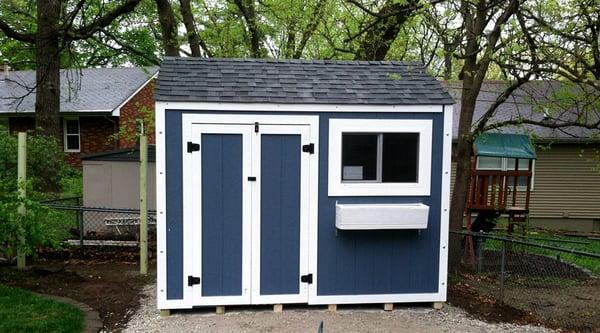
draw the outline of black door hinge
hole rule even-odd
[[[314,143],[309,143],[311,144],[303,145],[302,147],[302,151],[305,152],[312,154],[314,154]]]
[[[194,152],[195,151],[199,151],[200,149],[200,145],[196,143],[193,143],[189,141],[187,143],[187,152],[190,153]]]
[[[188,286],[192,286],[195,285],[200,284],[200,277],[188,276]]]
[[[312,274],[303,275],[300,277],[300,281],[304,283],[312,284],[313,282],[313,274],[311,273]]]
[[[256,177],[252,176],[251,176],[247,178],[249,182],[250,181],[256,181]]]
[[[260,123],[256,122],[254,124],[254,132],[257,133],[259,132],[259,124]]]

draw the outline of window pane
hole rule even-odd
[[[418,182],[418,169],[419,133],[383,133],[383,155],[382,178],[382,182]]]
[[[377,148],[378,134],[342,134],[342,180],[377,180]]]
[[[489,169],[501,170],[502,168],[502,158],[494,157],[493,157],[482,156],[478,157],[478,166],[477,168],[482,170]],[[513,167],[514,165],[514,160],[513,162]]]
[[[66,120],[66,133],[69,134],[79,134],[79,124],[78,120]]]
[[[519,159],[519,170],[528,170],[529,166],[529,159]],[[507,170],[514,170],[515,166],[515,159],[513,158],[507,158],[507,167],[506,165]]]
[[[67,139],[67,150],[79,150],[79,137],[75,135],[68,135],[66,139]]]

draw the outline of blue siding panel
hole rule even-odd
[[[167,258],[166,262],[167,280],[167,299],[183,299],[183,209],[182,205],[183,199],[182,166],[182,151],[181,146],[182,138],[181,127],[182,129],[181,117],[181,113],[175,112],[167,112],[165,117],[166,153],[166,213],[166,248]]]
[[[261,216],[260,291],[262,295],[285,294],[299,294],[300,229],[300,175],[301,135],[261,135]]]
[[[317,275],[319,295],[410,293],[433,293],[438,291],[440,225],[443,134],[443,113],[316,113],[320,117],[319,140],[319,154],[318,269]],[[330,118],[433,119],[431,196],[371,197],[329,197],[327,181],[328,175],[328,126]],[[168,289],[168,298],[182,298],[182,285],[181,210],[181,111],[172,110],[167,112],[167,211]],[[335,228],[335,201],[342,203],[422,203],[430,206],[428,228],[423,230],[367,231],[342,231]],[[291,112],[278,114],[308,114]],[[230,112],[235,113],[249,114],[246,112]]]
[[[242,149],[242,135],[232,134],[203,134],[201,141],[202,167],[202,267],[202,296],[224,296],[241,295],[242,291]]]

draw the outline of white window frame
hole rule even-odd
[[[429,196],[431,191],[431,165],[432,143],[432,120],[422,119],[329,119],[328,186],[328,196]],[[419,133],[419,142],[418,181],[411,183],[391,183],[352,181],[342,181],[342,133]]]
[[[65,152],[78,153],[81,151],[81,133],[80,122],[79,117],[64,117],[63,120],[63,134],[64,150]],[[78,128],[78,133],[76,134],[67,134],[67,121],[72,121],[74,120],[78,121],[77,122]],[[74,136],[76,135],[78,139],[78,149],[68,149],[67,137],[70,136]]]
[[[501,159],[501,168],[492,168],[480,167],[480,157],[477,157],[476,166],[476,170],[491,170],[510,171],[515,170],[512,168],[508,169],[508,158],[504,157],[493,157],[496,158]],[[530,191],[533,191],[534,187],[535,171],[536,160],[533,158],[531,170],[532,174],[530,187]],[[526,190],[527,186],[517,185],[517,190],[520,191]],[[509,187],[511,188],[514,186],[509,183]],[[521,160],[528,160],[526,159],[518,159]],[[519,169],[522,170],[524,169]]]

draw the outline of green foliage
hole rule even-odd
[[[66,164],[62,150],[58,142],[53,138],[41,136],[28,135],[27,150],[27,182],[20,185],[26,187],[27,197],[22,199],[18,194],[17,173],[17,138],[5,132],[0,132],[0,255],[10,259],[14,257],[19,239],[24,241],[24,252],[28,255],[34,255],[37,248],[46,247],[60,247],[60,242],[68,236],[69,229],[74,226],[71,219],[66,218],[65,214],[48,208],[38,202],[49,197],[48,191],[58,192],[63,191],[70,196],[76,196],[81,195],[81,172],[73,169]],[[19,207],[24,207],[26,215],[19,214]]]
[[[63,150],[59,142],[53,137],[33,135],[29,134],[27,141],[27,178],[31,181],[32,187],[35,192],[48,192],[46,191],[59,192],[61,189],[61,184],[63,177],[73,173],[72,168],[66,163]],[[14,184],[11,189],[16,191],[17,161],[17,140],[16,136],[0,131],[0,179],[5,180],[12,180]]]
[[[84,315],[81,310],[72,305],[58,302],[50,299],[21,289],[0,285],[0,332],[62,332],[66,333],[75,332],[81,332],[84,327]]]

